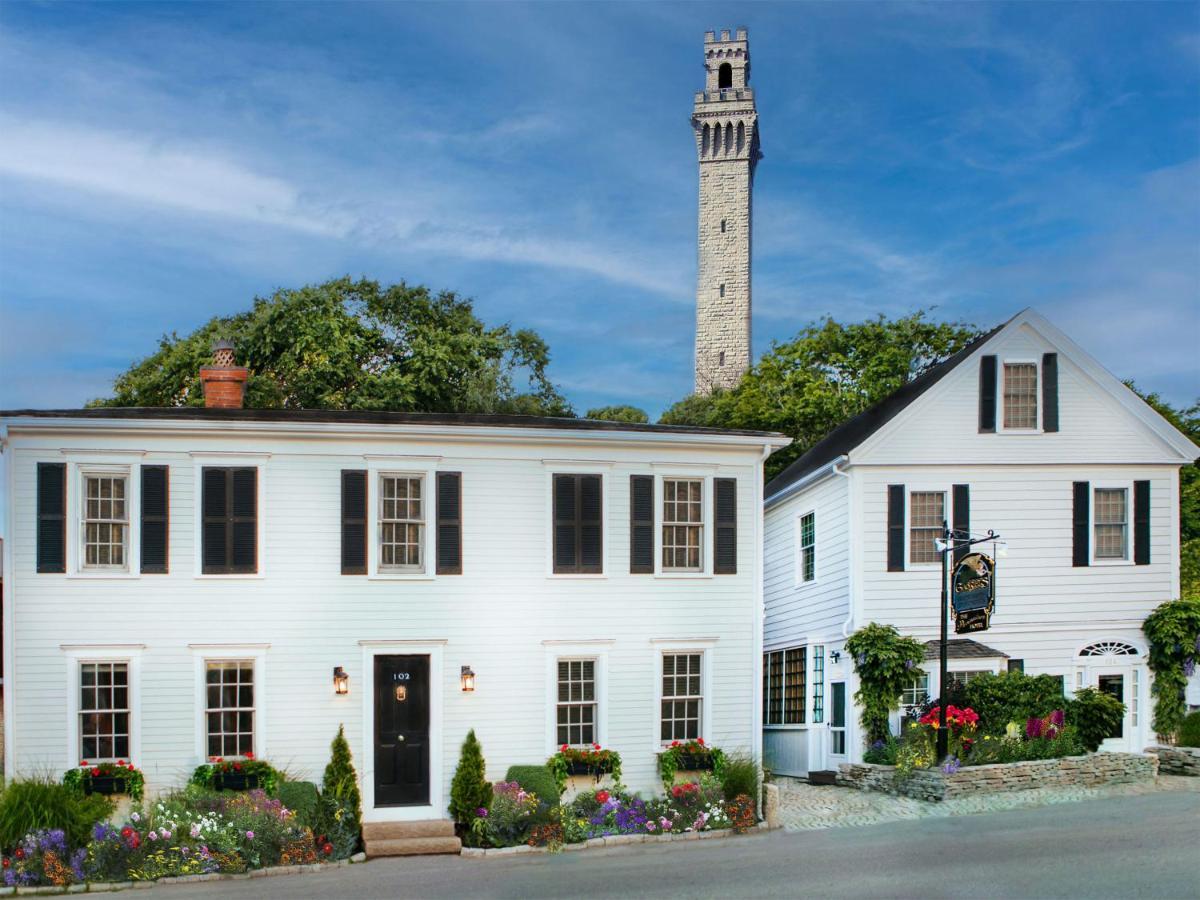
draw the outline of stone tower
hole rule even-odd
[[[695,352],[695,393],[708,395],[715,388],[731,388],[750,367],[751,327],[751,204],[753,176],[760,154],[754,94],[748,84],[750,73],[747,30],[739,27],[732,38],[729,30],[704,34],[705,90],[696,93],[692,119],[699,161],[697,328]]]

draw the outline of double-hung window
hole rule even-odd
[[[130,722],[129,667],[127,662],[106,662],[81,662],[79,670],[80,699],[79,706],[79,758],[91,761],[112,761],[130,758]]]
[[[1121,560],[1128,558],[1129,538],[1129,512],[1128,491],[1124,488],[1095,488],[1093,502],[1094,524],[1093,552],[1096,559]]]
[[[663,484],[662,541],[662,571],[701,571],[703,567],[703,479],[664,478]]]
[[[129,535],[128,475],[123,473],[96,473],[84,472],[82,478],[83,489],[81,527],[82,569],[87,570],[115,570],[126,571],[128,567]]]
[[[596,659],[559,659],[557,665],[557,696],[556,723],[557,745],[586,746],[596,742],[597,705],[596,682]]]
[[[661,740],[665,742],[694,740],[702,736],[702,718],[703,696],[702,676],[703,652],[676,653],[662,654]]]
[[[951,684],[960,688],[964,688],[972,681],[982,675],[991,674],[991,670],[966,670],[949,672],[948,675]]]
[[[243,756],[254,751],[255,717],[255,665],[253,660],[209,660],[205,662],[206,727],[207,755],[221,757]]]
[[[418,572],[424,570],[425,534],[425,499],[424,480],[422,476],[391,474],[381,474],[380,479],[379,550],[380,569],[384,571],[397,571]]]
[[[816,577],[815,532],[815,512],[809,512],[800,517],[799,524],[799,558],[798,562],[799,570],[799,581],[806,583],[814,581]]]
[[[912,491],[910,495],[909,548],[909,562],[915,564],[936,563],[941,561],[934,542],[942,536],[943,524],[945,520],[945,493],[938,491]]]
[[[1003,369],[1003,425],[1004,429],[1033,430],[1038,429],[1038,365],[1032,362],[1021,362],[1011,363],[1005,362]]]
[[[772,651],[764,654],[763,724],[769,725],[805,724],[806,686],[806,666],[807,648],[801,647],[786,650]]]

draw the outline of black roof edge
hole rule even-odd
[[[898,389],[888,396],[835,428],[771,480],[764,489],[764,497],[769,499],[827,463],[849,452],[861,444],[932,387],[982,345],[993,337],[1017,317],[1013,317],[976,338],[954,354]]]
[[[478,427],[506,427],[548,430],[571,430],[601,432],[628,432],[689,435],[735,436],[766,439],[787,437],[776,432],[643,423],[628,423],[577,418],[498,414],[437,413],[368,410],[284,409],[229,409],[198,407],[97,407],[81,409],[34,409],[0,410],[0,419],[27,418],[62,418],[88,420],[213,421],[276,423],[416,425]]]

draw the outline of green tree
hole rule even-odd
[[[340,859],[349,857],[357,850],[361,832],[361,799],[356,771],[353,765],[350,747],[344,735],[344,727],[339,724],[339,730],[331,744],[331,758],[324,771],[321,793],[321,813],[328,840],[333,846],[333,855]]]
[[[902,692],[914,678],[924,674],[920,666],[924,659],[924,645],[914,637],[900,635],[894,626],[872,622],[857,630],[845,643],[846,651],[853,657],[860,684],[854,696],[861,709],[860,719],[868,746],[875,741],[886,740],[890,733],[889,719],[890,713],[899,709]]]
[[[667,410],[659,420],[666,424],[684,424],[779,431],[791,436],[795,442],[768,459],[766,476],[770,479],[838,425],[889,395],[951,355],[979,335],[977,329],[961,323],[934,323],[921,311],[894,320],[881,315],[863,322],[844,324],[828,318],[804,327],[792,341],[775,344],[733,389],[706,397],[688,396]]]
[[[250,368],[246,405],[257,408],[312,408],[573,415],[568,403],[546,376],[550,351],[534,331],[503,326],[488,328],[474,313],[472,301],[446,290],[435,294],[425,287],[343,278],[295,289],[280,290],[268,298],[256,298],[250,311],[213,319],[183,338],[174,333],[161,339],[158,350],[114,379],[114,396],[93,401],[92,406],[203,406],[198,370],[210,361],[213,338],[233,339],[239,363]]]
[[[477,817],[477,809],[488,807],[491,799],[491,786],[486,780],[486,767],[480,744],[472,728],[461,746],[460,757],[451,785],[449,812],[455,821],[466,831]]]
[[[640,408],[629,405],[611,405],[588,410],[585,418],[635,424],[642,424],[650,422],[646,412]]]
[[[1181,557],[1181,597],[1200,599],[1200,460],[1181,467],[1179,484]],[[1200,444],[1200,397],[1190,408],[1178,409],[1165,401],[1157,393],[1143,392],[1131,382],[1127,382],[1128,386],[1195,444]]]

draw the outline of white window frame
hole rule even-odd
[[[817,532],[819,519],[817,507],[813,506],[805,510],[796,516],[794,526],[795,554],[795,570],[794,575],[796,587],[809,587],[817,584],[819,580],[820,559],[817,550],[818,539]],[[803,532],[803,519],[809,515],[813,516],[813,578],[805,580],[803,566],[804,561],[802,536]]]
[[[654,573],[656,578],[704,579],[713,577],[713,541],[714,527],[713,496],[714,466],[655,466],[654,541],[655,554]],[[664,480],[684,479],[702,482],[701,536],[700,540],[701,558],[701,568],[697,570],[665,569],[662,564],[663,505],[665,501]]]
[[[997,433],[1018,434],[1037,434],[1043,432],[1043,389],[1041,360],[1035,358],[1016,357],[1000,359],[999,363],[997,401]],[[1035,372],[1036,382],[1034,396],[1036,411],[1036,427],[1030,428],[1006,427],[1004,423],[1004,394],[1005,380],[1007,376],[1006,369],[1007,365],[1033,365]]]
[[[68,767],[75,767],[82,758],[79,754],[81,749],[80,720],[81,708],[81,687],[80,666],[86,663],[125,663],[128,668],[129,753],[126,761],[141,769],[141,654],[144,649],[144,644],[65,644],[59,646],[64,655],[66,665],[67,705],[66,740]]]
[[[947,522],[951,521],[952,512],[950,507],[952,500],[952,491],[948,485],[917,485],[906,485],[905,527],[904,532],[905,536],[904,559],[906,570],[925,570],[940,569],[941,565],[940,558],[930,562],[913,562],[911,557],[912,517],[913,506],[912,497],[913,493],[941,493],[943,497],[943,517]]]
[[[548,640],[542,641],[545,652],[545,726],[546,730],[545,741],[546,755],[554,755],[562,745],[557,742],[557,665],[560,660],[591,659],[595,661],[595,694],[596,702],[595,729],[595,742],[604,747],[608,746],[609,673],[608,669],[609,653],[616,641],[611,639],[598,639],[587,641],[568,641]]]
[[[1132,480],[1094,480],[1089,483],[1089,529],[1088,533],[1089,551],[1089,562],[1091,566],[1127,566],[1134,565],[1134,492]],[[1095,512],[1095,499],[1097,490],[1124,490],[1126,495],[1126,531],[1125,556],[1121,558],[1097,557],[1095,531],[1097,523]]]
[[[376,491],[375,502],[377,506],[376,513],[378,524],[374,535],[379,559],[377,570],[378,574],[428,574],[428,538],[431,533],[430,520],[430,485],[425,475],[421,473],[380,471],[375,480]],[[415,564],[386,564],[382,562],[384,541],[383,530],[387,521],[408,525],[415,524],[419,526],[418,549],[419,562]],[[420,485],[419,505],[421,513],[420,517],[415,519],[405,519],[385,520],[382,507],[385,501],[383,483],[387,479],[393,479],[407,483],[410,487],[414,481]]]
[[[67,534],[66,547],[66,577],[74,579],[135,579],[141,577],[140,554],[140,460],[144,455],[144,451],[62,451],[67,458],[66,496],[65,501]],[[126,563],[124,567],[87,568],[83,562],[83,519],[86,475],[121,475],[127,478],[126,502],[128,537],[126,543]]]
[[[609,524],[611,519],[610,488],[612,462],[590,460],[581,461],[554,459],[544,459],[545,477],[545,511],[543,517],[545,532],[545,577],[556,580],[586,580],[607,579],[610,571],[609,556],[612,549]],[[554,479],[555,475],[598,475],[601,479],[602,520],[601,525],[601,573],[555,573],[554,568]]]
[[[253,752],[258,759],[266,758],[268,754],[265,725],[267,710],[267,671],[266,658],[270,643],[246,643],[242,644],[190,644],[189,649],[193,652],[195,691],[194,697],[195,749],[197,764],[208,761],[207,704],[206,663],[211,662],[246,661],[253,663],[254,687]]]
[[[677,638],[654,639],[650,641],[654,654],[653,728],[651,746],[654,753],[659,753],[672,742],[661,740],[662,668],[664,655],[670,654],[701,653],[701,698],[699,736],[707,743],[712,744],[715,731],[712,720],[715,707],[713,700],[714,681],[712,677],[713,663],[717,641],[716,637]]]
[[[78,560],[81,572],[99,572],[124,574],[130,571],[133,527],[133,512],[131,500],[132,482],[130,467],[114,466],[80,466],[78,470],[79,488],[78,495],[77,526],[79,546]],[[88,545],[87,534],[88,524],[93,521],[112,525],[116,524],[123,528],[123,537],[120,545],[122,560],[120,564],[88,563],[86,550]],[[89,519],[88,512],[89,497],[87,486],[89,481],[95,479],[106,479],[124,484],[122,500],[124,511],[123,519],[111,518]],[[108,502],[114,503],[116,498],[110,498]]]
[[[436,480],[438,457],[392,456],[367,456],[368,485],[367,492],[368,580],[422,581],[434,580],[436,569]],[[424,495],[423,511],[424,519],[424,539],[422,565],[415,569],[393,569],[381,566],[381,479],[384,475],[422,478]]]
[[[206,580],[253,580],[266,578],[267,570],[266,523],[267,519],[266,492],[266,465],[270,453],[243,453],[195,452],[190,454],[193,460],[193,536],[194,578]],[[203,573],[203,472],[204,468],[256,468],[256,571],[244,573]]]
[[[761,655],[763,670],[768,675],[768,683],[764,688],[764,697],[769,697],[769,656],[776,653],[783,653],[781,673],[781,717],[785,716],[787,701],[787,653],[804,650],[805,658],[803,669],[804,682],[801,708],[805,721],[797,723],[789,723],[783,722],[768,724],[764,715],[762,728],[773,731],[806,730],[811,726],[811,699],[810,686],[812,659],[811,644],[799,643],[762,649]]]

